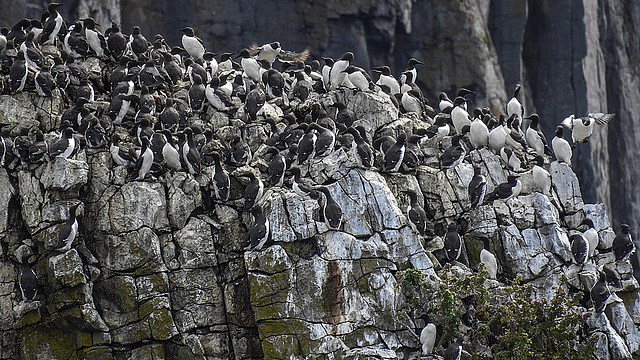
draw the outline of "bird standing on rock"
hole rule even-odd
[[[613,251],[615,255],[616,260],[620,261],[623,260],[636,251],[635,246],[630,234],[630,228],[628,224],[621,224],[621,230],[614,239],[613,244]]]
[[[417,193],[413,190],[409,189],[409,190],[404,191],[410,198],[410,203],[407,207],[407,216],[411,222],[415,230],[421,235],[426,235],[427,231],[427,217],[426,213],[423,208],[419,205],[418,200]]]
[[[552,148],[557,160],[560,162],[563,162],[571,166],[572,151],[571,147],[567,141],[563,137],[563,126],[558,126],[555,132],[555,136],[552,141]]]
[[[78,208],[80,204],[77,204],[69,208],[69,216],[67,220],[60,230],[58,234],[58,241],[56,249],[63,252],[70,250],[72,244],[76,237],[78,233],[78,222],[76,217]]]

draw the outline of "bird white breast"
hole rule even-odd
[[[223,111],[227,109],[226,105],[225,105],[219,97],[215,94],[215,90],[209,85],[205,88],[205,95],[210,104],[215,108],[220,111]]]
[[[125,166],[124,159],[121,158],[119,154],[119,147],[113,144],[111,144],[110,147],[110,152],[112,156],[112,160],[118,165],[121,166]]]
[[[570,166],[571,162],[572,152],[571,147],[568,142],[564,139],[556,137],[552,141],[552,147],[555,155],[558,161],[568,163]]]
[[[368,89],[369,88],[369,84],[367,79],[366,78],[360,71],[357,71],[350,74],[348,74],[348,78],[354,86],[358,88],[362,91],[364,91]]]
[[[165,161],[169,167],[175,170],[179,170],[181,167],[180,157],[178,151],[172,146],[168,142],[163,146],[162,153]]]
[[[72,137],[68,139],[68,145],[64,152],[58,156],[66,159],[67,158],[72,155],[74,148],[75,150],[75,139]]]
[[[143,180],[146,175],[149,171],[152,165],[153,161],[153,154],[151,150],[152,149],[147,148],[142,156],[143,158],[143,162],[139,171],[139,175],[138,180]]]
[[[322,72],[323,82],[325,86],[325,88],[329,85],[329,81],[330,75],[331,67],[330,67],[326,65],[324,67],[323,65]]]
[[[432,323],[428,323],[423,329],[420,334],[420,341],[422,345],[422,355],[429,355],[432,351],[435,343],[437,332],[436,326]]]
[[[334,64],[330,71],[330,77],[331,89],[336,89],[344,80],[347,74],[342,72],[348,67],[349,63],[347,60],[337,60]]]
[[[261,82],[260,71],[261,67],[257,61],[258,60],[256,60],[252,58],[244,58],[241,60],[241,64],[245,74],[250,78],[257,82]]]
[[[507,116],[509,117],[514,114],[516,114],[518,119],[522,122],[522,115],[523,117],[522,110],[522,106],[520,102],[515,98],[511,98],[507,105]]]
[[[452,102],[447,100],[441,100],[439,103],[439,107],[440,111],[442,111],[447,108],[451,107],[452,108],[454,106]]]
[[[475,119],[471,124],[469,137],[472,144],[475,149],[488,144],[489,131],[486,125],[479,119]]]
[[[492,253],[485,249],[482,249],[480,253],[480,261],[484,264],[486,269],[487,269],[489,278],[494,279],[496,279],[497,273],[497,262],[495,257]]]
[[[204,46],[196,38],[191,36],[183,35],[182,38],[182,43],[184,48],[189,54],[193,59],[197,59],[202,58],[205,52]]]
[[[463,127],[467,125],[471,125],[471,122],[468,117],[468,113],[461,107],[457,106],[452,110],[451,115],[452,121],[456,132],[461,133]]]
[[[543,168],[537,165],[535,165],[532,170],[533,177],[533,181],[536,189],[535,190],[540,192],[546,195],[550,195],[551,181],[550,173]]]
[[[593,131],[593,127],[594,121],[590,121],[588,126],[586,126],[582,123],[582,119],[576,117],[573,121],[572,138],[574,143],[581,142],[590,137]]]
[[[589,257],[592,257],[599,243],[599,240],[598,233],[594,228],[590,228],[583,233],[583,235],[587,240],[589,244]]]
[[[533,148],[535,152],[539,155],[540,155],[544,156],[544,144],[541,138],[537,132],[537,131],[531,128],[528,128],[525,134],[525,139],[528,145]]]
[[[104,55],[104,51],[102,48],[100,40],[96,31],[90,29],[86,29],[86,38],[89,45],[96,53],[97,57],[101,57]]]
[[[400,93],[400,86],[398,82],[394,77],[385,75],[381,75],[377,83],[379,85],[385,85],[389,86],[392,95],[395,94]]]
[[[503,146],[504,148],[507,134],[505,131],[503,126],[498,126],[492,130],[489,134],[489,145],[494,152],[498,153]]]
[[[403,106],[407,112],[414,112],[420,114],[421,114],[421,108],[419,103],[417,99],[409,93],[405,92],[401,97],[401,101]]]

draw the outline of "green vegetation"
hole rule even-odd
[[[440,281],[434,285],[425,281],[424,275],[413,268],[400,272],[399,281],[410,306],[414,309],[404,312],[408,314],[426,308],[431,321],[442,327],[442,344],[447,344],[457,339],[463,319],[470,330],[468,334],[473,345],[469,348],[489,347],[495,359],[591,359],[595,346],[595,338],[589,335],[585,321],[588,315],[578,304],[582,294],[568,295],[559,288],[553,298],[537,300],[532,299],[533,289],[531,285],[521,283],[521,278],[517,277],[510,285],[503,288],[501,292],[489,291],[486,286],[487,273],[483,266],[474,275],[462,276],[453,272],[450,265],[446,265],[439,274]],[[476,359],[488,358],[486,353],[474,353],[471,358]]]

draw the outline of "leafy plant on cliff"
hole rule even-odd
[[[469,335],[475,346],[482,344],[491,348],[495,359],[590,359],[595,348],[595,338],[589,335],[585,320],[588,315],[579,304],[581,293],[570,296],[559,288],[552,299],[532,299],[533,287],[523,283],[519,276],[508,286],[504,287],[502,295],[491,295],[485,284],[487,273],[482,265],[476,274],[461,276],[453,272],[450,265],[446,265],[439,274],[440,280],[437,285],[432,285],[424,281],[424,276],[418,270],[410,269],[400,273],[400,281],[405,295],[414,307],[429,307],[430,317],[442,326],[443,331],[441,343],[447,344],[459,337],[459,326],[463,320],[470,329]],[[472,359],[483,359],[488,357],[485,353],[472,354]]]
[[[552,299],[532,299],[533,289],[531,285],[521,284],[521,278],[517,277],[510,286],[506,287],[506,299],[491,315],[496,344],[491,347],[498,359],[528,359],[534,357],[540,359],[587,359],[591,357],[595,348],[595,338],[588,335],[585,320],[587,316],[579,305],[581,294],[567,295],[562,289],[558,289]]]

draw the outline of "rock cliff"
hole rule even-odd
[[[284,187],[268,187],[260,203],[270,220],[272,244],[261,250],[245,250],[245,238],[252,219],[244,209],[242,177],[234,177],[247,169],[228,167],[233,178],[229,201],[211,200],[210,167],[196,178],[184,172],[167,173],[150,181],[131,181],[125,167],[113,165],[107,149],[82,149],[71,159],[60,159],[37,166],[13,164],[0,172],[2,205],[2,329],[2,358],[97,359],[150,359],[353,358],[388,359],[420,357],[420,332],[425,325],[423,316],[401,316],[411,301],[402,290],[402,275],[406,269],[417,269],[434,287],[439,281],[438,273],[444,262],[441,237],[448,222],[459,223],[464,240],[463,255],[452,269],[477,269],[480,238],[490,239],[490,249],[498,259],[498,280],[487,280],[487,284],[499,288],[517,274],[534,287],[536,298],[550,298],[558,290],[588,293],[597,278],[597,268],[609,263],[621,276],[618,302],[612,301],[605,315],[593,312],[591,332],[599,338],[599,359],[627,358],[640,350],[638,286],[628,261],[616,261],[611,250],[614,233],[603,205],[584,204],[577,178],[568,164],[553,162],[550,167],[554,190],[550,196],[534,191],[530,171],[520,175],[525,190],[519,197],[470,209],[467,185],[473,175],[472,165],[479,166],[488,180],[487,193],[507,179],[500,157],[485,149],[470,151],[468,160],[450,169],[437,168],[440,149],[424,145],[425,164],[408,173],[383,173],[362,167],[353,147],[345,146],[325,158],[315,159],[304,168],[306,176],[317,184],[333,180],[327,187],[345,215],[340,230],[330,230],[319,214],[320,203]],[[339,99],[357,114],[358,121],[374,129],[401,128],[408,132],[426,125],[417,117],[398,117],[392,104],[373,94],[336,91],[307,101],[331,103]],[[60,99],[42,100],[36,94],[2,95],[2,122],[16,129],[24,123],[25,111],[41,112],[34,126],[47,130],[50,124],[57,124],[64,104]],[[593,261],[581,267],[570,264],[569,229],[575,229],[584,216],[592,219],[600,239]],[[245,123],[211,112],[201,120],[206,124],[216,121],[218,134],[240,130],[256,145],[266,140],[266,127],[257,123]],[[404,209],[409,199],[401,192],[410,188],[420,194],[419,201],[427,210],[435,236],[421,236],[411,227]],[[57,251],[57,233],[68,216],[68,207],[82,202],[79,214],[80,235],[68,252]],[[35,270],[40,290],[35,302],[22,302],[18,285],[20,260],[26,255]],[[253,169],[265,169],[258,155]],[[472,353],[481,349],[465,344],[465,350]],[[264,147],[255,145],[254,152],[260,154]]]
[[[270,158],[266,145],[286,125],[285,112],[301,117],[342,100],[355,116],[354,126],[362,125],[368,141],[389,134],[420,134],[434,119],[412,113],[400,114],[387,97],[374,93],[341,89],[323,94],[313,93],[307,100],[271,99],[253,122],[237,96],[233,112],[219,112],[211,107],[199,112],[189,108],[188,81],[169,88],[185,125],[214,129],[212,147],[226,151],[235,135],[247,142],[254,159],[246,164],[223,164],[231,179],[229,199],[217,199],[211,179],[217,168],[208,163],[199,174],[155,170],[143,181],[135,181],[134,171],[114,163],[108,146],[86,146],[86,133],[75,137],[82,145],[74,156],[37,163],[13,159],[0,168],[0,322],[2,359],[283,359],[326,358],[409,359],[421,357],[421,332],[430,321],[439,329],[435,353],[442,355],[451,339],[441,335],[449,320],[437,310],[443,299],[436,290],[451,278],[478,277],[491,294],[491,305],[500,306],[516,277],[531,288],[533,298],[541,302],[563,293],[584,297],[572,308],[583,315],[581,341],[595,341],[595,359],[625,359],[640,355],[640,297],[629,259],[616,260],[612,244],[620,223],[609,220],[606,160],[588,167],[583,146],[573,167],[554,161],[546,165],[553,185],[550,191],[538,189],[533,170],[509,171],[500,156],[484,148],[470,151],[461,163],[449,168],[439,166],[441,154],[452,142],[451,136],[419,142],[419,165],[388,173],[362,164],[353,139],[345,136],[328,156],[315,158],[300,167],[303,177],[317,186],[322,183],[343,213],[341,226],[330,227],[323,212],[328,195],[298,193],[289,174],[282,186],[273,186],[267,178]],[[527,107],[556,120],[575,103],[577,113],[601,109],[615,101],[629,102],[632,90],[613,100],[610,94],[629,86],[622,75],[603,63],[602,38],[621,40],[610,19],[623,10],[604,3],[605,16],[579,1],[571,11],[585,14],[569,32],[586,34],[571,38],[571,49],[588,43],[583,52],[571,51],[572,89],[562,92],[563,78],[556,78],[558,92],[569,97],[553,97],[538,85],[558,75],[552,69],[565,58],[562,46],[539,69],[536,64],[546,48],[522,41],[531,37],[553,43],[556,33],[540,32],[539,24],[559,23],[568,9],[532,2],[507,6],[500,1],[454,3],[370,2],[344,9],[335,4],[295,3],[309,29],[280,27],[282,33],[269,33],[270,25],[288,24],[291,8],[269,3],[252,5],[249,19],[232,17],[230,7],[206,5],[175,9],[179,20],[191,25],[203,10],[224,9],[224,23],[199,22],[228,35],[208,42],[212,47],[289,38],[293,48],[317,43],[311,52],[336,54],[354,48],[358,59],[366,64],[391,63],[403,68],[406,54],[427,60],[419,81],[428,96],[465,85],[477,91],[475,102],[500,111],[508,98],[504,87],[524,78]],[[0,124],[10,131],[2,136],[15,141],[24,131],[32,142],[40,129],[49,143],[58,140],[62,114],[73,106],[66,93],[43,99],[29,87],[24,93],[0,95]],[[256,220],[245,207],[246,171],[252,172],[268,184],[258,203],[269,222],[270,241],[261,249],[247,247],[247,234]],[[518,196],[472,207],[468,187],[476,166],[487,179],[487,194],[516,173],[524,188]],[[475,338],[473,317],[479,304],[473,296],[465,296],[454,331],[462,335],[466,353],[496,356],[488,340]],[[576,234],[584,217],[591,219],[598,234],[598,247],[585,265],[572,264],[570,236]],[[79,62],[98,89],[97,100],[87,107],[99,118],[112,100],[103,86],[111,66],[91,56]],[[589,294],[604,268],[619,276],[604,312],[595,311]],[[78,204],[79,234],[68,251],[59,251],[58,234],[69,217],[69,209]],[[419,194],[417,203],[427,211],[429,233],[420,235],[408,218],[409,189]],[[443,248],[447,225],[455,222],[463,240],[460,259],[448,262]],[[24,301],[19,284],[24,262],[32,266],[39,286],[35,301]],[[102,3],[100,8],[81,1],[77,13],[117,19],[119,2]],[[480,258],[482,246],[497,257],[497,279],[484,279]],[[124,124],[109,128],[128,144],[136,143],[132,108]],[[594,134],[591,157],[608,152],[605,137],[617,138],[605,130]],[[578,174],[592,174],[599,186],[584,197]],[[140,13],[128,12],[125,17],[140,16],[137,21],[159,9],[141,3]],[[239,22],[252,20],[265,38],[244,31]],[[155,93],[153,101],[161,111],[169,91]],[[266,21],[258,14],[272,11],[275,5],[281,17]],[[617,53],[615,61],[626,65],[630,55]],[[512,62],[510,53],[530,54]],[[270,118],[277,120],[275,129],[263,122]],[[563,108],[552,115],[545,105]],[[616,127],[634,118],[630,112]],[[418,273],[417,283],[406,280]],[[237,12],[247,12],[242,2]]]

